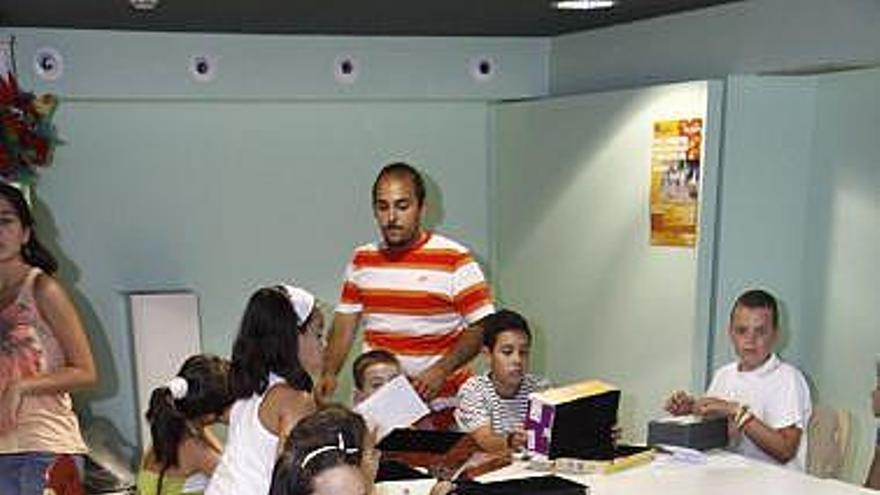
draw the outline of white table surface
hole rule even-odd
[[[835,480],[820,479],[798,472],[746,458],[727,452],[720,451],[711,453],[704,464],[685,464],[674,460],[668,455],[659,455],[652,463],[609,474],[579,475],[557,474],[562,477],[588,485],[590,495],[666,494],[683,495],[709,494],[714,495],[825,495],[876,494],[876,492]],[[512,465],[480,477],[480,482],[548,474],[537,471],[528,470],[524,461],[517,461]]]

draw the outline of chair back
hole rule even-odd
[[[850,430],[850,417],[846,411],[818,404],[814,409],[809,423],[807,435],[808,442],[807,461],[807,473],[823,478],[841,478],[843,473],[843,466],[846,455]]]

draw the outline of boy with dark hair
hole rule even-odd
[[[666,404],[666,410],[674,415],[693,414],[704,416],[727,416],[732,450],[749,457],[780,464],[803,471],[806,458],[806,442],[803,435],[812,413],[809,388],[801,372],[795,367],[780,360],[773,351],[779,339],[778,310],[775,298],[764,290],[748,290],[737,299],[731,312],[728,330],[738,360],[722,367],[716,371],[705,397],[697,399],[681,391],[673,393]]]
[[[355,387],[354,396],[354,405],[358,404],[370,396],[382,386],[402,373],[401,366],[397,358],[388,351],[381,349],[375,349],[361,354],[355,360],[352,367],[353,377]]]
[[[527,321],[515,311],[502,310],[487,317],[484,321],[482,353],[488,361],[489,373],[472,377],[461,387],[458,396],[459,403],[455,413],[456,421],[460,429],[469,433],[483,450],[490,452],[502,452],[521,449],[525,446],[526,440],[523,426],[527,410],[529,394],[548,388],[549,384],[546,380],[528,373],[530,348],[532,338]]]

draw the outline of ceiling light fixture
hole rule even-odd
[[[616,4],[615,0],[561,0],[552,3],[553,7],[559,10],[594,10],[611,8]]]
[[[160,0],[128,0],[132,8],[139,11],[149,11],[154,10],[157,6]]]

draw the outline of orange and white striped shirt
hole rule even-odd
[[[335,311],[345,314],[361,313],[365,349],[386,349],[397,356],[406,374],[412,376],[424,370],[453,348],[467,326],[494,312],[490,290],[480,267],[465,247],[439,234],[426,232],[414,247],[404,252],[391,252],[374,243],[357,247],[347,268],[340,301]],[[440,392],[440,398],[454,397],[459,387],[471,374],[469,369],[462,369],[450,376]]]

